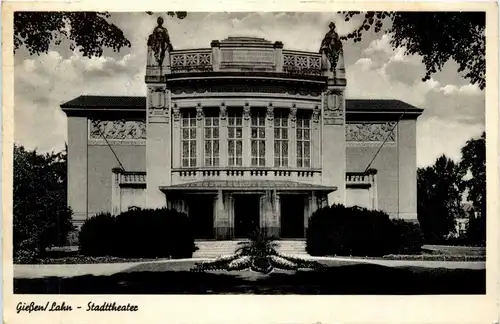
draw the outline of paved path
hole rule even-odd
[[[188,271],[195,263],[208,259],[198,258],[200,259],[191,258],[193,259],[173,260],[166,260],[139,262],[119,263],[93,264],[72,264],[50,265],[46,264],[40,265],[14,265],[14,278],[21,278],[65,277],[88,275],[100,276],[109,275],[129,270],[134,272],[134,268],[141,269],[140,265],[147,264],[162,263],[163,267],[172,269],[172,271]],[[314,257],[301,255],[300,257],[318,261],[326,265],[334,266],[349,265],[356,263],[374,264],[383,266],[394,267],[412,267],[435,268],[462,269],[485,269],[485,262],[481,261],[473,262],[451,261],[453,262],[410,260],[412,261],[400,260],[384,260],[362,259],[335,257]],[[172,264],[171,268],[166,264]]]

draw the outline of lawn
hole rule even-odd
[[[377,295],[400,294],[406,295],[425,294],[486,294],[486,277],[485,270],[476,270],[410,267],[391,267],[369,264],[349,264],[329,267],[322,270],[289,272],[274,272],[269,275],[262,275],[248,271],[236,272],[207,272],[171,271],[159,264],[140,264],[126,271],[108,276],[93,276],[89,275],[66,278],[52,277],[33,279],[14,279],[14,293],[23,294],[298,294],[313,295],[356,294]]]

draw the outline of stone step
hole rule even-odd
[[[193,257],[204,258],[213,258],[217,257],[221,255],[230,255],[234,253],[236,249],[240,246],[239,244],[242,240],[230,240],[226,241],[196,241],[195,243],[198,249],[193,255]],[[279,245],[278,250],[280,253],[292,255],[307,255],[306,248],[306,244],[305,240],[281,240],[283,241],[278,241]]]

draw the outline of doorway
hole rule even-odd
[[[247,238],[255,231],[260,228],[260,196],[255,194],[243,194],[239,195],[235,195],[234,206],[234,232],[235,238]]]
[[[213,235],[214,227],[214,196],[206,194],[201,194],[193,196],[188,199],[189,216],[195,240],[196,239],[211,239],[215,236]]]
[[[280,211],[281,217],[281,238],[304,238],[304,218],[305,196],[301,195],[291,194],[285,194],[280,196],[280,201],[281,207]]]

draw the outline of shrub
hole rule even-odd
[[[115,235],[116,233],[116,219],[109,213],[101,213],[87,219],[81,228],[79,235],[79,249],[81,254],[92,256],[102,256],[113,255],[115,252],[117,243]]]
[[[419,224],[405,221],[403,220],[391,220],[395,226],[398,237],[397,246],[398,247],[397,254],[418,254],[421,252],[421,248],[423,244],[423,234],[420,228]]]
[[[35,151],[30,151],[21,146],[14,145],[13,178],[13,249],[14,261],[25,262],[29,259],[41,256],[47,248],[54,246],[61,246],[65,244],[68,233],[74,229],[71,220],[73,211],[67,206],[66,183],[66,152],[41,154]]]
[[[158,257],[189,258],[196,249],[191,225],[187,216],[177,211],[164,208],[162,209],[135,209],[124,212],[115,217],[106,214],[102,214],[89,219],[82,227],[80,235],[80,247],[82,254],[90,256],[101,256],[105,255],[135,258],[154,258]]]
[[[37,244],[37,239],[34,237],[25,240],[21,242],[15,247],[14,252],[13,260],[14,264],[28,264],[34,262],[38,255],[39,246],[38,248]]]
[[[328,255],[380,256],[394,252],[394,244],[397,239],[396,226],[390,221],[389,217],[386,213],[379,211],[375,211],[357,207],[346,207],[342,205],[334,205],[318,209],[310,218],[307,233],[307,242],[306,248],[308,253],[315,256]]]

